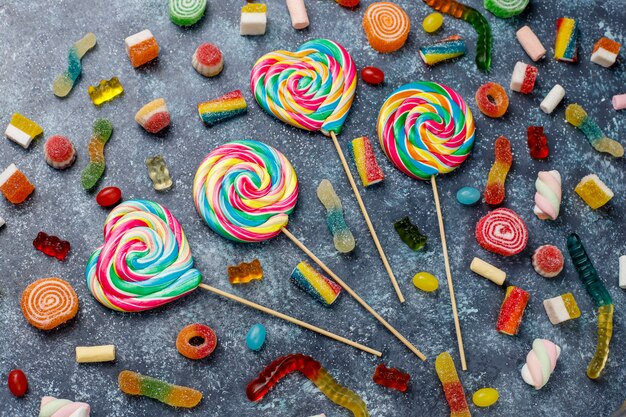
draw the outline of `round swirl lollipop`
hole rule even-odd
[[[288,216],[294,209],[298,195],[298,183],[295,171],[285,156],[276,149],[261,142],[250,140],[243,140],[225,144],[215,149],[202,161],[194,178],[193,191],[195,205],[199,214],[212,229],[223,237],[240,242],[255,242],[267,240],[279,234],[288,221]]]
[[[104,228],[104,244],[91,255],[87,264],[86,273],[87,284],[94,297],[102,304],[114,310],[129,312],[143,311],[161,306],[185,295],[195,289],[201,282],[201,273],[195,268],[189,245],[183,230],[178,221],[166,208],[154,202],[143,200],[130,200],[116,207],[108,216]]]

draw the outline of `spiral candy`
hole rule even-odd
[[[169,0],[169,6],[170,20],[174,23],[180,26],[189,26],[194,24],[200,20],[204,14],[208,0]]]
[[[377,127],[380,144],[385,153],[395,166],[407,175],[414,178],[426,180],[435,175],[449,173],[464,162],[472,149],[474,141],[475,125],[471,111],[461,96],[449,87],[433,82],[419,81],[401,86],[387,98],[379,113]]]
[[[79,300],[73,288],[67,281],[57,278],[42,278],[28,285],[22,294],[20,302],[20,306],[27,321],[33,326],[41,330],[51,330],[75,317],[78,311],[79,305]]]
[[[401,48],[406,42],[410,29],[410,21],[409,17],[402,7],[392,2],[383,1],[373,3],[367,8],[363,18],[363,27],[369,43],[372,48],[380,52],[385,53],[393,52]]]
[[[257,242],[269,239],[277,235],[288,222],[288,216],[294,209],[298,195],[298,183],[295,171],[285,156],[273,147],[254,140],[245,140],[227,143],[213,150],[201,163],[194,178],[193,190],[194,200],[198,213],[213,230],[225,238],[241,242]]]
[[[93,296],[105,306],[115,310],[129,312],[143,311],[161,306],[185,295],[195,289],[201,281],[202,276],[199,271],[193,268],[194,262],[189,245],[183,230],[177,219],[164,207],[157,203],[145,200],[130,200],[116,207],[107,217],[104,228],[104,245],[93,252],[88,261],[86,271],[87,284]]]
[[[261,57],[255,64],[251,72],[250,87],[257,101],[264,110],[286,123],[299,128],[311,131],[320,131],[327,136],[340,133],[354,97],[357,81],[354,61],[347,51],[338,43],[325,39],[313,39],[303,44],[294,52],[280,50],[271,52]]]

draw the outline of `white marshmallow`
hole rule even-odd
[[[626,289],[626,255],[624,255],[619,257],[619,284],[620,288],[625,289]]]
[[[565,92],[564,88],[560,85],[556,84],[550,91],[543,100],[540,105],[540,109],[545,113],[548,114],[552,113],[565,96]]]

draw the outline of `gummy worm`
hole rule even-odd
[[[106,119],[99,119],[94,122],[91,140],[88,146],[90,161],[86,168],[83,171],[81,177],[81,183],[86,190],[90,190],[94,188],[103,174],[105,169],[104,148],[111,136],[113,127],[110,121]]]
[[[259,376],[248,384],[246,391],[247,396],[250,401],[258,401],[262,399],[272,387],[278,383],[285,376],[295,371],[299,371],[315,384],[322,393],[335,403],[351,411],[355,417],[369,417],[369,413],[366,405],[362,399],[354,392],[349,389],[338,384],[322,365],[311,357],[303,354],[289,354],[275,360],[259,374]]]
[[[614,310],[612,298],[604,285],[600,280],[597,272],[586,252],[578,235],[573,233],[568,236],[567,242],[568,250],[578,274],[586,289],[598,308],[598,337],[596,351],[587,369],[587,376],[592,379],[597,379],[605,366],[609,353],[609,346],[612,335],[612,321]]]
[[[476,64],[479,69],[485,71],[490,71],[491,63],[492,36],[490,27],[487,21],[483,15],[475,9],[453,0],[422,0],[428,5],[436,10],[462,20],[471,24],[476,31],[478,36],[476,50]]]
[[[607,153],[615,157],[622,157],[624,154],[624,149],[622,145],[614,139],[608,138],[594,120],[588,116],[587,112],[578,104],[570,104],[566,109],[566,120],[584,133],[592,147],[599,152]]]
[[[84,55],[96,45],[96,36],[90,32],[78,41],[69,49],[68,56],[68,69],[56,77],[53,83],[53,93],[59,97],[64,97],[68,95],[81,73],[82,69],[81,60]]]

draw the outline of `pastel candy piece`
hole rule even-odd
[[[527,354],[526,362],[522,368],[521,373],[523,380],[528,384],[533,386],[538,390],[545,386],[554,370],[561,352],[561,348],[549,340],[543,339],[534,339],[532,346],[532,350]]]
[[[341,287],[333,281],[320,273],[305,261],[302,261],[293,269],[290,281],[303,290],[314,299],[326,307],[330,307],[338,298],[341,292]]]
[[[144,105],[135,115],[135,121],[150,133],[155,134],[167,127],[170,123],[170,114],[166,103],[163,98],[158,98]]]
[[[69,49],[68,56],[68,69],[59,75],[53,82],[53,93],[58,97],[64,97],[68,95],[81,73],[82,69],[81,58],[96,45],[96,36],[92,33],[88,33],[78,41]]]
[[[556,220],[559,214],[562,196],[561,183],[561,177],[559,172],[555,170],[543,171],[538,172],[538,176],[535,182],[536,193],[535,194],[535,204],[533,211],[538,218],[542,220]]]
[[[215,99],[198,104],[198,111],[201,119],[207,126],[212,126],[222,121],[229,119],[247,112],[247,104],[243,95],[240,90],[235,90]]]
[[[109,80],[101,80],[97,86],[88,86],[88,93],[92,102],[96,105],[100,105],[104,103],[112,100],[123,93],[124,89],[118,78],[119,77],[113,77]]]
[[[207,3],[207,0],[169,0],[169,10],[170,20],[175,24],[181,26],[191,26],[200,20],[204,15]]]
[[[514,91],[519,92],[523,94],[529,94],[533,91],[538,72],[537,68],[531,65],[526,64],[518,61],[516,64],[511,78],[510,89]]]
[[[546,313],[550,321],[554,325],[559,324],[566,321],[580,317],[581,313],[574,297],[570,292],[556,297],[544,300],[543,303]]]
[[[545,48],[536,35],[529,26],[524,26],[516,32],[516,37],[518,41],[521,45],[524,50],[530,58],[534,61],[538,61],[544,57],[546,53],[546,49]]]
[[[259,351],[263,346],[265,342],[266,338],[266,328],[261,324],[258,323],[251,326],[246,336],[246,344],[249,349],[255,351]]]
[[[366,187],[376,184],[382,181],[385,177],[383,172],[379,165],[375,155],[370,141],[368,137],[363,136],[352,140],[349,146],[350,146],[357,170],[363,184]]]
[[[19,171],[15,164],[10,164],[0,175],[0,192],[2,192],[6,199],[13,204],[19,204],[25,201],[35,189],[35,187],[21,171]]]
[[[621,94],[619,95],[614,95],[612,98],[612,105],[615,110],[621,110],[625,108],[626,108],[626,94]]]
[[[491,264],[479,258],[474,257],[470,265],[470,270],[479,275],[491,281],[496,284],[502,286],[506,278],[506,272],[505,272]]]
[[[556,83],[540,104],[540,108],[543,112],[547,114],[551,114],[554,110],[560,103],[565,96],[565,92],[564,88],[560,85]]]
[[[623,289],[626,289],[626,255],[623,255],[619,257],[619,287]]]
[[[292,27],[298,30],[303,29],[309,26],[309,20],[304,0],[286,0],[286,2],[291,19]]]
[[[530,297],[529,293],[518,287],[513,286],[509,286],[506,290],[505,298],[501,306],[496,325],[496,330],[501,333],[512,336],[517,335],[523,316],[524,312]]]
[[[267,7],[265,4],[257,3],[249,3],[241,8],[240,29],[240,35],[245,36],[264,35],[266,31],[267,19]]]
[[[603,37],[595,43],[591,57],[591,62],[595,63],[603,67],[607,68],[611,66],[616,62],[621,46],[621,44],[605,37]]]
[[[90,417],[90,405],[83,402],[76,402],[64,399],[59,399],[49,396],[44,396],[41,401],[39,417]]]
[[[115,361],[116,354],[115,345],[102,345],[100,346],[77,346],[75,350],[76,358],[76,363],[94,363]]]
[[[207,42],[198,46],[192,58],[192,65],[198,73],[206,77],[212,77],[217,75],[222,71],[224,64],[223,56],[221,50],[214,44]]]
[[[558,19],[556,23],[557,27],[557,33],[555,43],[555,47],[554,58],[560,61],[571,62],[577,61],[577,48],[578,28],[577,21],[570,18],[564,17]]]
[[[419,49],[419,54],[425,64],[430,66],[465,55],[467,48],[464,40],[459,35],[454,35],[429,45],[424,46]]]
[[[476,204],[481,198],[481,194],[479,190],[473,187],[463,187],[457,191],[456,195],[457,201],[461,204],[469,206]]]
[[[43,133],[43,129],[38,124],[22,115],[18,113],[13,113],[11,120],[5,131],[5,136],[9,139],[26,149],[29,147],[34,138]]]
[[[133,68],[137,68],[157,58],[159,53],[159,45],[149,29],[147,29],[130,36],[125,39],[125,47]]]
[[[611,200],[615,196],[611,189],[606,186],[598,176],[593,173],[582,178],[575,188],[575,192],[593,209],[597,209],[603,206]]]

